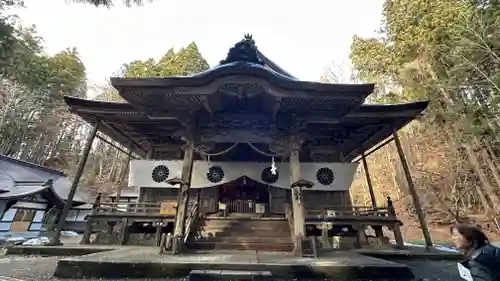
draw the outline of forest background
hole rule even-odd
[[[383,19],[376,38],[353,37],[349,63],[332,63],[318,80],[333,83],[377,83],[376,91],[367,103],[393,103],[427,99],[431,102],[426,114],[406,127],[400,135],[434,240],[443,241],[448,238],[448,225],[458,222],[471,222],[479,224],[492,235],[498,234],[495,218],[500,212],[500,137],[496,136],[500,128],[500,0],[386,0],[383,9]],[[87,89],[85,68],[74,47],[48,57],[43,50],[42,38],[37,35],[35,28],[21,26],[17,17],[6,13],[9,8],[22,5],[22,0],[0,0],[0,154],[6,155],[60,170],[72,175],[78,162],[90,127],[69,112],[62,99],[66,95],[86,98]],[[370,155],[368,162],[377,200],[381,206],[389,195],[396,203],[398,214],[404,223],[403,233],[408,241],[421,240],[421,234],[407,189],[407,184],[393,143]],[[113,76],[160,76],[185,75],[206,70],[209,66],[194,42],[179,50],[169,49],[162,58],[128,62],[121,66]],[[101,140],[96,140],[81,184],[95,194],[99,192],[110,193],[126,183],[128,169],[127,156]],[[364,172],[360,168],[351,189],[352,196],[357,205],[371,205]],[[114,101],[122,100],[111,86],[104,85],[96,99]],[[74,0],[91,4],[113,6],[110,0]],[[142,1],[124,1],[133,7]]]

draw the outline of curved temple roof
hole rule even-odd
[[[267,144],[291,134],[295,130],[309,135],[304,147],[309,154],[328,154],[337,153],[336,157],[348,161],[390,136],[394,128],[399,129],[418,116],[427,107],[428,101],[393,105],[364,105],[365,98],[374,90],[374,84],[335,84],[300,81],[282,69],[258,51],[252,36],[246,35],[244,39],[231,48],[226,58],[217,66],[204,72],[184,77],[155,77],[111,78],[112,84],[127,102],[123,103],[95,101],[66,97],[66,102],[74,113],[91,123],[101,120],[100,130],[127,147],[133,146],[137,154],[144,156],[151,147],[167,147],[179,151],[187,124],[195,124],[196,135],[204,141],[213,143],[250,142],[258,144]]]
[[[367,96],[373,92],[374,84],[336,84],[301,81],[292,76],[262,54],[257,48],[251,36],[246,35],[244,39],[231,48],[227,56],[219,65],[204,72],[182,77],[155,77],[111,78],[111,83],[119,92],[122,97],[137,108],[151,116],[162,116],[166,111],[160,108],[167,108],[171,111],[175,110],[182,111],[191,110],[195,107],[203,106],[209,111],[216,111],[219,100],[229,95],[241,99],[245,99],[257,96],[269,104],[280,103],[280,109],[296,111],[306,107],[310,110],[326,110],[335,108],[335,114],[342,115],[361,105]]]

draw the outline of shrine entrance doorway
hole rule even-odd
[[[270,200],[269,191],[267,185],[257,182],[245,176],[237,180],[219,186],[219,210],[224,210],[228,214],[254,214],[263,215],[269,213],[269,205]]]

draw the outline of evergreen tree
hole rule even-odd
[[[209,65],[200,53],[196,44],[192,41],[186,48],[182,48],[176,52],[171,47],[167,52],[158,62],[151,58],[145,61],[138,60],[124,65],[122,71],[124,77],[155,77],[159,76],[163,77],[174,76],[184,76],[202,72],[209,69]]]

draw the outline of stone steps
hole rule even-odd
[[[198,241],[194,242],[190,242],[187,247],[191,249],[202,250],[243,250],[264,251],[289,252],[293,251],[293,243],[272,243],[274,244],[266,243],[259,243],[229,242],[225,242],[203,241]]]
[[[264,236],[266,237],[258,236],[216,236],[214,237],[210,237],[203,239],[196,240],[196,242],[210,241],[213,242],[222,242],[239,243],[237,242],[244,243],[291,243],[290,239],[283,239],[283,237],[272,237]]]
[[[195,249],[222,249],[275,251],[293,251],[293,245],[287,220],[232,220],[210,219],[204,220],[198,230],[198,237],[191,237],[188,243],[188,247]]]
[[[253,237],[261,235],[261,231],[250,230],[244,231],[243,235],[240,230],[235,230],[231,229],[225,230],[219,230],[215,229],[213,230],[204,230],[203,233],[203,237],[237,237],[246,236]],[[289,232],[287,231],[268,231],[270,232],[266,232],[266,237],[280,238],[284,237],[289,236]]]

